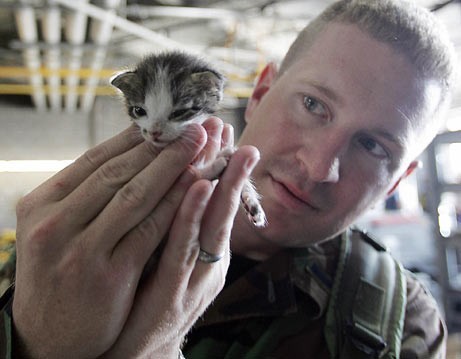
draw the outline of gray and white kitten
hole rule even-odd
[[[123,93],[129,116],[139,127],[144,138],[158,147],[163,147],[183,134],[188,124],[193,123],[202,123],[216,110],[223,97],[224,76],[202,59],[179,51],[173,51],[148,56],[138,63],[134,70],[121,73],[112,79],[111,83]],[[266,217],[259,201],[259,195],[249,179],[244,185],[241,196],[243,206],[251,222],[258,226],[266,226]],[[218,178],[228,163],[229,158],[235,150],[231,147],[222,149],[214,162],[206,166],[199,163],[194,164],[200,171],[202,177],[212,180]]]

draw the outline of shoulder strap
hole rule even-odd
[[[330,300],[326,315],[325,334],[327,342],[332,358],[352,358],[356,359],[369,358],[380,358],[395,359],[399,358],[406,302],[406,280],[403,268],[400,263],[395,260],[385,248],[362,232],[350,230],[344,233],[341,239],[341,249]]]

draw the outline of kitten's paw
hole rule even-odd
[[[218,157],[220,158],[217,158],[210,164],[205,167],[201,168],[200,171],[201,177],[210,180],[214,180],[220,177],[220,176],[228,164],[228,160],[227,159],[223,157]]]
[[[218,157],[223,157],[227,159],[227,160],[231,160],[230,159],[234,153],[235,152],[235,148],[231,147],[226,147],[222,149],[218,155]]]
[[[248,218],[255,226],[259,227],[263,227],[267,225],[267,221],[265,213],[259,201],[259,196],[252,184],[248,180],[248,184],[245,184],[241,196],[241,201]]]
[[[234,152],[234,148],[226,148],[222,149],[213,162],[205,164],[203,160],[197,161],[195,163],[196,168],[200,170],[201,177],[210,180],[214,180],[219,178],[227,166],[231,157]]]

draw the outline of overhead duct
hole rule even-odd
[[[104,3],[106,16],[100,20],[92,19],[90,27],[90,40],[98,46],[92,54],[93,58],[90,63],[90,67],[93,73],[85,80],[86,92],[81,98],[81,110],[85,112],[89,112],[93,106],[95,98],[95,89],[99,83],[99,78],[98,73],[103,68],[107,50],[107,46],[109,43],[112,35],[113,27],[112,21],[109,20],[116,14],[115,9],[119,6],[120,0],[108,0]]]
[[[44,51],[44,61],[48,69],[50,69],[51,73],[47,80],[50,89],[50,93],[48,96],[51,109],[56,112],[61,110],[62,107],[61,102],[61,96],[60,92],[61,80],[58,74],[61,63],[60,56],[61,52],[59,46],[61,39],[61,12],[58,6],[52,0],[48,0],[48,7],[45,9],[42,21],[42,31],[45,42],[50,46]]]
[[[37,27],[34,9],[26,3],[23,2],[22,5],[15,10],[15,20],[20,40],[28,46],[23,49],[23,57],[25,65],[30,71],[29,81],[33,88],[32,99],[35,106],[38,111],[46,111],[46,100],[43,88],[43,78],[39,72],[41,66],[40,57],[40,52],[37,43],[38,38],[37,31]]]
[[[80,81],[78,71],[81,67],[83,52],[83,45],[85,41],[86,35],[87,22],[88,18],[86,14],[78,10],[67,13],[66,18],[65,33],[66,39],[72,46],[69,52],[68,67],[70,71],[69,75],[66,76],[65,81],[67,87],[67,91],[65,99],[65,108],[66,112],[71,113],[77,111],[78,101],[77,87]],[[73,0],[76,2],[87,3],[89,0]]]

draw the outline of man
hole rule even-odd
[[[415,159],[433,137],[441,121],[439,114],[446,104],[453,63],[443,41],[434,39],[436,28],[428,15],[403,3],[383,1],[345,1],[334,5],[304,30],[289,51],[279,71],[271,64],[264,69],[245,113],[247,125],[240,139],[240,144],[253,144],[261,151],[261,160],[252,174],[263,197],[262,204],[268,214],[269,226],[261,230],[253,228],[238,213],[232,234],[233,258],[226,287],[189,337],[185,350],[186,357],[228,357],[284,357],[328,358],[331,352],[323,332],[338,259],[340,235],[365,210],[394,190],[400,180],[411,173],[417,166]],[[444,328],[433,301],[413,278],[407,275],[408,300],[401,349],[401,358],[444,358]],[[312,245],[303,258],[308,269],[300,283],[297,273],[300,253],[281,249]],[[251,269],[233,282],[237,264]],[[258,266],[240,259],[237,255],[264,262]],[[288,325],[279,318],[292,319]]]
[[[308,26],[291,48],[279,70],[270,63],[262,73],[246,110],[247,126],[240,139],[240,146],[215,189],[207,180],[197,180],[187,165],[198,154],[211,158],[216,154],[218,139],[231,143],[231,130],[214,118],[190,131],[196,141],[193,146],[181,146],[181,139],[159,153],[127,132],[97,147],[25,198],[18,207],[18,258],[15,295],[5,296],[6,325],[4,344],[13,345],[5,350],[35,357],[177,357],[183,338],[222,287],[229,260],[228,239],[231,235],[233,258],[224,289],[187,337],[183,350],[187,358],[341,357],[341,349],[333,346],[324,331],[329,324],[328,310],[344,239],[360,243],[362,235],[346,230],[361,213],[396,187],[400,180],[416,169],[415,159],[434,136],[452,89],[454,61],[449,47],[430,16],[404,2],[382,1],[339,1]],[[403,331],[396,344],[401,358],[443,358],[445,343],[445,327],[434,302],[415,279],[406,274],[406,301]],[[269,223],[265,229],[254,228],[239,211],[232,225],[242,183],[258,161],[253,173]],[[140,276],[149,257],[167,231],[169,235],[157,269],[145,278]],[[380,343],[379,355],[385,355],[387,343]],[[359,342],[357,352],[365,353],[369,348]]]

